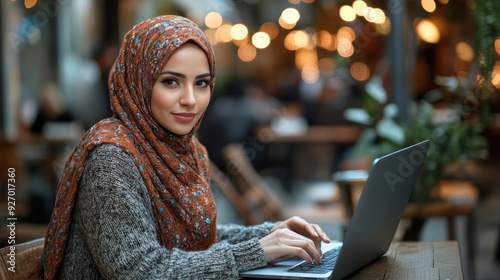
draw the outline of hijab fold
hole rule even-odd
[[[106,144],[114,145],[122,149],[131,157],[138,169],[147,188],[151,201],[158,239],[162,245],[169,249],[178,248],[185,250],[202,250],[207,249],[216,242],[216,211],[214,201],[209,189],[209,168],[207,152],[193,135],[200,125],[201,119],[196,124],[192,131],[186,135],[177,135],[163,128],[153,117],[150,104],[153,86],[168,59],[179,47],[188,42],[194,42],[206,53],[211,74],[210,87],[213,92],[215,77],[215,64],[213,50],[205,34],[190,20],[177,16],[161,16],[139,23],[125,35],[121,49],[110,74],[109,83],[111,105],[114,117],[102,120],[92,127],[81,139],[69,157],[58,185],[56,201],[46,236],[40,278],[51,279],[58,276],[69,237],[72,219],[72,213],[76,200],[79,182],[82,177],[86,164],[86,160],[95,146]]]

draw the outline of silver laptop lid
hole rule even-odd
[[[356,209],[348,227],[338,259],[330,279],[340,279],[350,274],[386,253],[393,238],[398,225],[421,170],[431,141],[427,140],[387,155],[374,160],[369,176],[357,205]]]

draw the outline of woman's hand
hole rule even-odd
[[[328,243],[331,241],[317,224],[310,224],[300,217],[293,217],[272,228],[269,235],[260,240],[262,246],[268,263],[275,263],[286,259],[292,256],[298,256],[311,263],[313,258],[317,263],[321,263],[321,241]]]

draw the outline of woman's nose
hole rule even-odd
[[[190,107],[195,105],[196,104],[196,100],[194,88],[193,86],[188,86],[184,88],[180,101],[180,104],[183,106],[188,106]]]

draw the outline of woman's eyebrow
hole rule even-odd
[[[186,78],[186,74],[185,76],[184,74],[172,71],[163,71],[165,72],[161,72],[159,75],[169,74],[175,76],[183,78]]]
[[[178,72],[167,70],[168,71],[161,72],[159,75],[169,74],[175,76],[183,78],[186,78],[186,75],[183,74]],[[204,78],[206,77],[210,77],[211,75],[211,74],[207,72],[208,73],[201,74],[196,76],[196,79]]]
[[[210,73],[203,73],[205,74],[201,74],[197,76],[196,75],[196,79],[205,78],[206,77],[210,77],[211,76]]]

